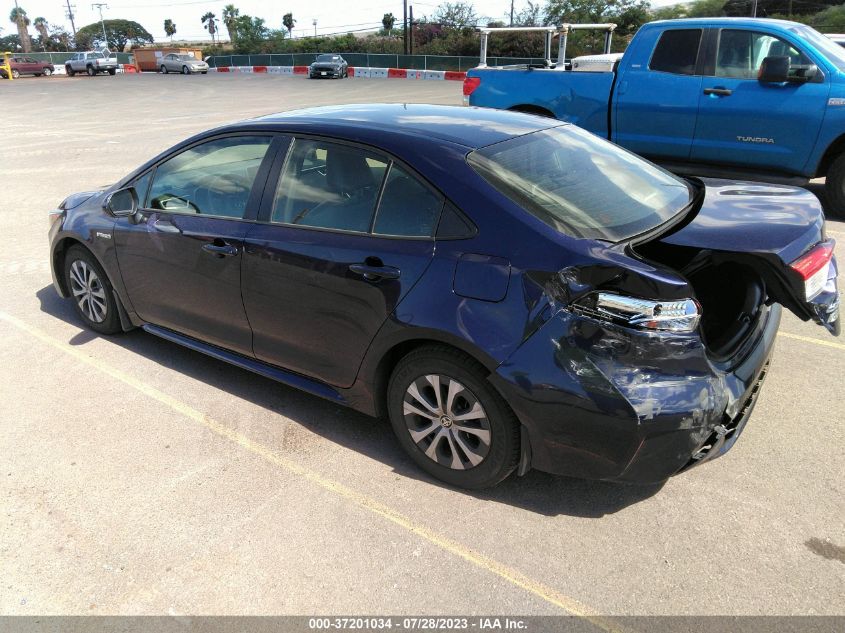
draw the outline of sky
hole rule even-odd
[[[401,24],[403,6],[401,0],[285,0],[281,2],[268,2],[264,0],[114,0],[103,7],[103,18],[108,19],[130,19],[139,22],[159,41],[166,41],[162,22],[169,18],[175,22],[177,30],[174,40],[211,40],[201,21],[201,16],[208,11],[214,12],[219,19],[226,4],[232,3],[244,13],[264,19],[269,28],[282,28],[282,15],[291,11],[297,22],[293,32],[294,37],[314,34],[313,20],[317,19],[317,34],[323,34],[380,28],[383,14],[391,11]],[[66,16],[67,11],[66,0],[16,0],[30,18],[43,17],[52,25],[63,25],[70,32],[70,22]],[[494,19],[502,19],[510,10],[510,0],[473,0],[477,14]],[[99,13],[89,0],[70,0],[77,29],[99,20]],[[0,36],[16,33],[16,26],[8,21],[8,15],[15,5],[14,0],[0,0],[2,15]],[[415,18],[434,13],[440,1],[417,2],[409,0],[409,5],[413,5]],[[653,0],[654,7],[674,4],[679,0]],[[514,0],[516,13],[525,6],[525,0]],[[30,26],[30,33],[35,37],[36,31]]]

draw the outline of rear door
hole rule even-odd
[[[298,138],[293,141],[284,161],[281,155],[273,169],[281,174],[269,180],[260,220],[246,235],[243,269],[243,300],[253,331],[254,354],[258,359],[317,379],[334,386],[346,387],[353,383],[365,352],[379,329],[428,266],[434,253],[433,237],[444,199],[405,166],[369,149],[317,139]]]
[[[798,44],[760,30],[732,28],[713,30],[713,40],[699,98],[698,118],[691,156],[693,161],[707,163],[725,163],[762,169],[773,169],[789,173],[800,173],[808,158],[821,128],[830,89],[829,79],[820,71],[814,80],[806,83],[762,83],[757,80],[758,70],[766,56],[788,56],[790,60],[790,73],[797,74],[814,62]]]
[[[637,59],[630,59],[620,74],[620,80],[615,90],[613,123],[611,140],[636,153],[653,158],[688,160],[695,128],[702,78],[697,69],[704,36],[704,28],[668,28],[662,31],[654,30],[643,33],[642,38],[654,38],[653,46],[646,40],[640,42],[639,46],[648,48],[650,55]]]
[[[118,219],[115,226],[116,250],[122,277],[133,307],[143,320],[246,355],[252,356],[252,333],[241,301],[241,267],[245,234],[257,215],[261,192],[272,160],[274,135],[250,133],[224,136],[200,142],[162,162],[135,182],[142,207],[135,217]]]

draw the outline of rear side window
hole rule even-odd
[[[296,139],[289,153],[278,185],[271,217],[272,222],[356,232],[369,232],[382,182],[387,171],[388,161],[379,155],[361,149],[323,141]]]
[[[661,36],[656,46],[649,66],[650,70],[685,75],[694,75],[695,71],[699,48],[702,36],[702,29],[678,29],[665,31]]]
[[[413,237],[432,237],[443,205],[443,199],[396,164],[391,166],[378,209],[373,232],[376,234]]]

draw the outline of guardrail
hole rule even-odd
[[[448,56],[359,53],[339,53],[351,67],[359,67],[396,68],[414,70],[458,71],[463,72],[479,65],[480,56]],[[221,55],[209,57],[207,61],[211,67],[248,67],[252,66],[283,67],[309,66],[315,59],[317,53],[298,53],[294,54],[263,54]],[[543,58],[487,57],[489,65],[529,64],[542,64]]]

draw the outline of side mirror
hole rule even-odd
[[[134,187],[128,187],[112,192],[105,200],[103,206],[105,210],[115,217],[125,217],[133,215],[136,211],[138,206],[138,199]]]
[[[764,59],[758,72],[758,81],[762,83],[782,83],[788,81],[790,62],[789,56],[771,56]]]
[[[818,67],[814,64],[810,64],[809,66],[800,67],[796,70],[796,74],[788,79],[789,81],[796,82],[810,82],[816,77],[819,71]]]

